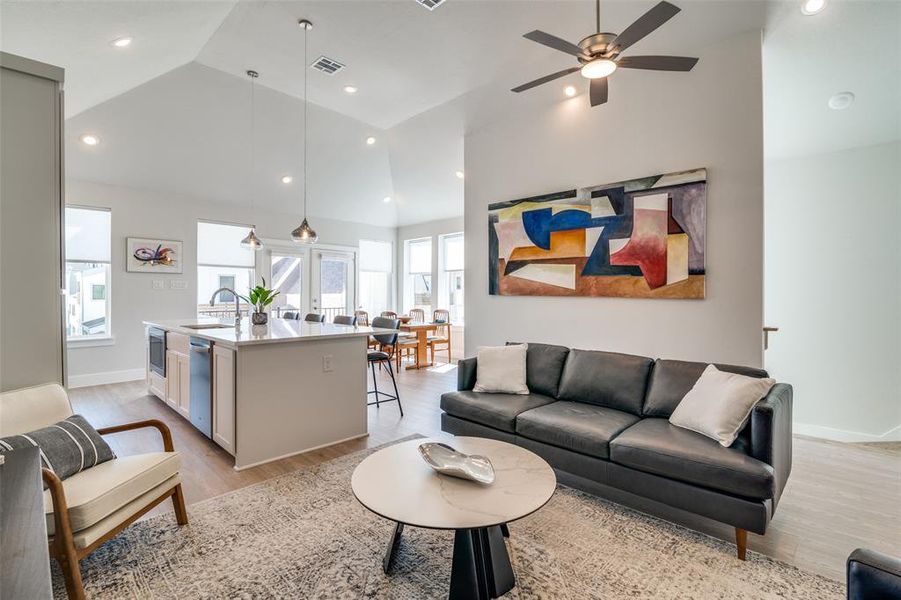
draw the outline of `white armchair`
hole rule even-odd
[[[44,496],[50,554],[58,561],[64,574],[69,599],[84,599],[79,561],[158,504],[171,497],[174,505],[177,522],[182,526],[188,522],[179,471],[181,457],[174,451],[170,431],[163,422],[155,419],[98,429],[101,435],[148,427],[158,428],[162,438],[164,451],[116,458],[82,471],[63,481],[48,469],[43,469],[43,477],[48,486]],[[45,427],[70,417],[73,413],[66,391],[59,384],[48,384],[0,394],[0,437],[12,436]]]

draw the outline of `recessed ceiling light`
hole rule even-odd
[[[829,98],[828,103],[829,108],[836,110],[842,110],[851,106],[855,99],[855,95],[851,92],[840,92]]]
[[[356,86],[348,85],[343,87],[343,91],[348,94],[355,94],[358,92],[358,88]]]
[[[383,198],[383,202],[386,203],[390,203],[391,201],[391,197],[389,196],[387,196]]]
[[[289,175],[286,175],[281,177],[281,182],[284,184],[289,184],[293,182],[293,177]]]
[[[808,16],[816,14],[823,10],[825,6],[826,2],[825,0],[803,0],[801,10],[803,14]]]
[[[91,134],[82,134],[80,137],[80,141],[86,145],[91,146],[95,146],[100,143],[100,139],[98,136]]]
[[[456,177],[460,179],[464,179],[464,172],[460,170],[456,170],[455,173]]]
[[[371,136],[366,138],[366,144],[369,145],[374,145],[376,142],[376,138]]]
[[[110,45],[117,48],[124,48],[129,46],[132,42],[134,38],[128,37],[120,37],[111,41]]]
[[[576,88],[573,86],[566,86],[564,89],[565,96],[572,97],[576,95]]]

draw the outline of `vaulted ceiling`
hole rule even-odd
[[[126,1],[45,2],[0,0],[0,46],[5,50],[66,68],[67,168],[69,177],[181,193],[229,203],[247,203],[252,196],[258,206],[284,211],[299,205],[302,121],[303,34],[296,22],[302,16],[315,22],[309,37],[309,62],[321,55],[343,62],[346,68],[331,76],[309,69],[309,181],[311,214],[386,225],[407,224],[463,214],[463,182],[453,174],[463,166],[463,135],[510,110],[528,109],[561,101],[563,85],[572,84],[583,94],[587,86],[577,74],[523,94],[510,94],[510,87],[571,65],[570,57],[522,39],[522,34],[537,27],[575,42],[593,30],[593,3],[589,0],[449,0],[431,12],[411,0],[336,0],[256,2]],[[679,1],[683,12],[633,49],[636,54],[698,54],[717,41],[764,26],[769,5],[754,0],[716,1]],[[603,0],[601,28],[618,32],[655,4],[654,0]],[[246,69],[260,71],[257,90],[256,171],[249,175],[249,84]],[[767,63],[811,60],[786,40],[785,33]],[[789,19],[788,3],[770,4],[768,28]],[[641,77],[652,92],[656,78],[672,75],[633,71],[617,77]],[[77,141],[84,131],[98,134],[103,143],[90,149]],[[133,44],[122,50],[108,44],[119,36],[133,36]],[[628,102],[611,87],[611,102]],[[279,182],[284,173],[295,177],[289,186]],[[345,94],[344,85],[356,85],[358,94]],[[837,35],[832,25],[822,31]]]

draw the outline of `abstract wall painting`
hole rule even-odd
[[[489,205],[489,293],[493,295],[572,296],[687,299],[703,299],[705,295],[706,169],[697,169],[560,192]]]
[[[182,273],[182,241],[139,238],[129,238],[127,240],[127,272],[159,273]]]

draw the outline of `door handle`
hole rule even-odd
[[[764,342],[764,350],[767,350],[769,345],[769,337],[770,333],[776,332],[780,331],[778,327],[763,326],[763,330],[764,338],[763,344]]]

